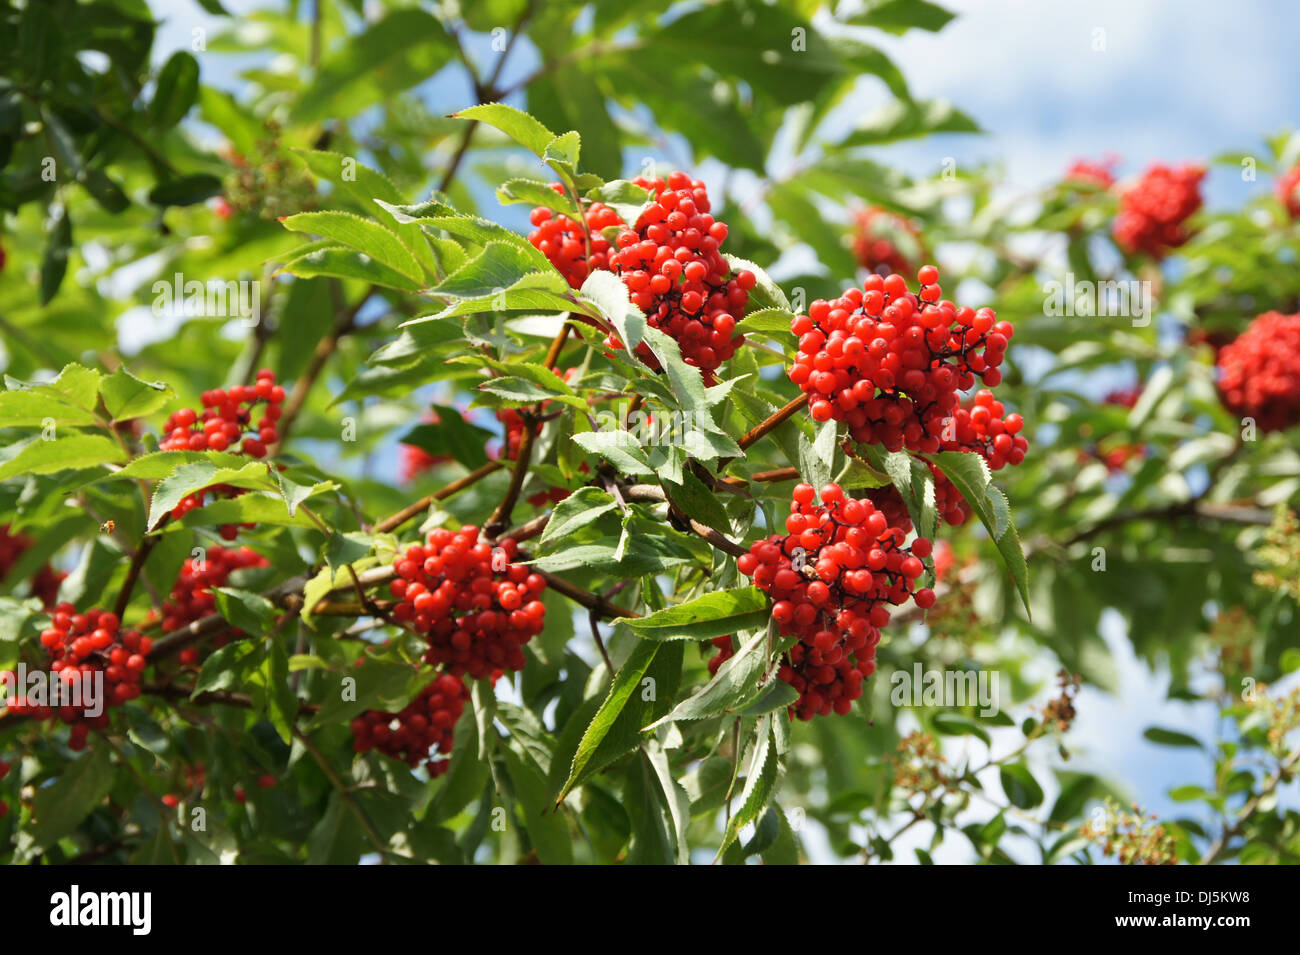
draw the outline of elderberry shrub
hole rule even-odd
[[[1261,430],[1282,431],[1300,422],[1300,314],[1286,315],[1276,312],[1268,312],[1257,317],[1237,339],[1224,347],[1218,352],[1219,388],[1225,407],[1236,414],[1253,418]]]
[[[89,730],[107,728],[110,718],[109,709],[140,696],[142,676],[151,647],[151,640],[134,630],[121,631],[118,615],[95,608],[80,613],[70,602],[55,606],[50,625],[40,634],[40,642],[48,657],[50,671],[68,683],[102,672],[105,698],[101,701],[83,701],[81,706],[66,705],[57,707],[31,702],[21,696],[8,702],[10,712],[40,720],[57,718],[71,725],[69,747],[74,750],[84,749]],[[104,710],[96,716],[87,715],[96,702],[102,702]]]
[[[515,540],[503,537],[495,548],[481,538],[478,526],[467,525],[455,532],[440,528],[429,532],[427,545],[413,545],[395,558],[394,567],[399,577],[390,584],[390,592],[399,601],[392,611],[393,618],[409,626],[429,642],[425,660],[452,675],[495,680],[506,670],[522,670],[526,662],[522,647],[543,629],[546,609],[539,597],[547,586],[543,577],[512,561],[519,554]]]
[[[931,553],[931,541],[921,537],[904,547],[906,535],[868,500],[846,497],[841,486],[831,483],[821,489],[821,504],[815,504],[816,490],[804,482],[793,488],[790,516],[786,520],[786,533],[753,543],[748,553],[738,557],[738,569],[773,598],[772,616],[782,635],[798,637],[779,669],[780,678],[794,687],[800,694],[790,714],[806,721],[816,715],[845,714],[863,693],[862,681],[875,671],[875,649],[890,618],[890,608],[912,599],[924,610],[934,605],[936,595],[929,588],[915,589],[915,583],[924,571],[923,559]],[[715,643],[729,657],[731,647]]]
[[[919,271],[920,290],[913,294],[900,274],[869,276],[861,289],[851,288],[835,301],[818,300],[792,321],[792,330],[799,338],[799,354],[787,374],[810,398],[810,412],[816,421],[844,421],[853,440],[865,444],[880,444],[892,452],[904,449],[930,454],[942,450],[944,424],[959,408],[959,392],[972,388],[977,378],[992,387],[1001,382],[1000,366],[1014,329],[1009,322],[998,321],[992,309],[961,307],[941,298],[937,267],[924,265]]]

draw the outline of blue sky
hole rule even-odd
[[[919,179],[934,174],[949,155],[960,164],[1001,161],[1011,191],[1029,190],[1058,178],[1072,159],[1118,155],[1120,178],[1136,175],[1150,162],[1208,161],[1222,152],[1263,150],[1263,137],[1283,130],[1300,119],[1300,59],[1294,50],[1300,31],[1300,6],[1258,2],[1191,2],[1167,3],[1102,0],[1078,4],[1024,0],[943,0],[959,17],[937,35],[914,31],[903,37],[873,37],[904,71],[915,97],[949,99],[983,125],[985,136],[946,136],[888,147],[880,155]],[[1116,697],[1085,688],[1072,744],[1079,754],[1067,768],[1091,769],[1124,782],[1148,809],[1181,815],[1186,809],[1164,798],[1169,785],[1207,781],[1211,765],[1203,754],[1146,744],[1139,735],[1146,726],[1163,725],[1210,738],[1215,724],[1214,709],[1164,702],[1169,677],[1135,661],[1116,619],[1103,632],[1118,666],[1120,690]],[[194,26],[217,31],[223,22],[206,15],[190,0],[151,3],[165,21],[156,53],[159,60],[188,43]],[[1210,205],[1230,205],[1272,185],[1267,176],[1245,183],[1236,167],[1212,167],[1205,190]],[[845,125],[887,101],[880,82],[864,77],[854,95],[835,114]],[[440,107],[464,106],[467,90],[441,78],[427,86],[426,95]],[[239,82],[226,58],[209,56],[202,59],[205,80],[238,90]],[[531,50],[519,49],[504,81],[524,75],[536,62]],[[951,840],[937,858],[958,861],[966,856]],[[262,5],[241,0],[225,0],[229,10],[247,10]],[[995,749],[1011,744],[1010,736],[995,740]]]

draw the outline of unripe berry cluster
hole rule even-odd
[[[246,568],[265,567],[268,563],[264,557],[247,547],[232,549],[215,546],[208,549],[204,558],[187,558],[184,562],[175,584],[163,606],[162,628],[167,633],[216,612],[215,589],[226,585],[232,572]],[[242,631],[233,628],[214,636],[211,642],[214,647],[224,646],[230,638],[242,636]],[[188,647],[181,651],[179,658],[182,664],[193,665],[199,661],[199,650],[195,647]]]
[[[1218,385],[1225,406],[1235,414],[1252,417],[1260,429],[1267,431],[1284,430],[1300,422],[1300,314],[1286,315],[1276,312],[1268,312],[1257,317],[1237,339],[1220,350],[1217,360],[1220,376]]]
[[[81,680],[83,674],[102,672],[104,684],[103,712],[93,717],[85,715],[92,703],[84,701],[82,707],[29,704],[24,697],[9,701],[9,711],[41,719],[57,718],[72,725],[69,746],[75,750],[83,748],[90,728],[103,729],[109,724],[108,708],[120,705],[140,695],[141,681],[151,647],[150,639],[133,630],[121,631],[119,618],[114,613],[93,609],[80,614],[71,603],[62,603],[55,608],[50,625],[40,634],[40,641],[48,656],[50,670],[68,683]]]
[[[4,580],[17,562],[35,543],[30,537],[22,534],[11,534],[9,524],[0,525],[0,581]],[[56,603],[60,584],[68,574],[54,570],[48,563],[41,566],[29,582],[30,594],[38,598],[46,608],[51,608]]]
[[[1277,200],[1283,204],[1292,219],[1300,219],[1300,164],[1297,164],[1278,179],[1275,185]]]
[[[1014,329],[1009,322],[998,321],[992,309],[959,307],[941,297],[937,268],[925,265],[919,271],[920,290],[911,294],[902,275],[869,276],[861,289],[850,289],[834,301],[817,300],[792,321],[792,330],[799,338],[799,355],[787,374],[809,397],[813,419],[845,421],[852,439],[861,443],[928,453],[941,451],[943,425],[959,406],[958,392],[972,388],[977,378],[991,387],[1001,382],[1000,366]]]
[[[749,552],[738,558],[738,569],[773,598],[772,616],[782,634],[799,638],[780,668],[780,677],[801,693],[791,714],[805,720],[820,714],[847,713],[862,691],[862,680],[875,671],[875,648],[890,617],[889,605],[898,606],[913,597],[921,608],[933,607],[935,596],[931,589],[915,590],[915,583],[924,571],[923,559],[931,553],[930,541],[921,537],[905,548],[905,531],[889,524],[887,518],[870,501],[846,497],[839,485],[829,484],[822,489],[820,505],[811,484],[796,485],[785,534],[754,543]]]
[[[423,759],[430,776],[436,777],[447,771],[453,744],[453,730],[462,713],[469,695],[463,679],[444,672],[425,687],[411,703],[399,712],[368,711],[351,721],[355,752],[360,753],[376,749],[415,768]],[[435,759],[432,753],[435,749],[441,758]]]
[[[1163,258],[1167,252],[1184,244],[1190,237],[1185,221],[1201,207],[1200,185],[1206,173],[1205,167],[1189,165],[1173,168],[1159,164],[1152,165],[1139,181],[1125,190],[1121,197],[1119,210],[1112,229],[1115,240],[1126,252],[1142,251],[1158,259]]]
[[[503,538],[495,549],[481,538],[477,526],[467,525],[456,532],[438,528],[428,534],[428,545],[412,545],[393,562],[398,578],[390,584],[390,592],[399,602],[391,612],[396,620],[409,624],[430,643],[425,660],[452,675],[497,679],[504,670],[520,670],[526,665],[522,647],[544,628],[545,606],[539,598],[546,586],[544,578],[512,562],[518,552],[514,539]]]
[[[912,260],[899,246],[900,240],[912,247],[909,252],[923,254],[920,234],[914,225],[908,220],[877,207],[871,207],[857,211],[854,218],[853,254],[862,267],[873,273],[887,275],[891,273],[910,274],[915,268]]]
[[[632,181],[655,197],[634,224],[625,223],[613,209],[596,202],[585,213],[592,248],[588,257],[583,229],[569,217],[553,215],[547,208],[534,209],[531,220],[536,228],[529,238],[576,288],[593,270],[606,269],[620,275],[634,304],[646,314],[648,323],[676,340],[686,363],[700,368],[706,380],[745,340],[734,332],[757,280],[753,272],[733,270],[719,250],[729,228],[710,214],[710,201],[704,183],[677,171],[666,179],[638,177]],[[657,359],[644,343],[637,350],[638,358],[657,369]],[[612,332],[605,342],[611,349],[623,348],[621,340]],[[613,247],[605,236],[613,234]]]

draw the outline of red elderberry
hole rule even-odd
[[[469,694],[462,678],[444,673],[424,688],[416,698],[400,712],[368,711],[351,721],[355,752],[359,753],[376,749],[415,768],[423,759],[431,776],[436,777],[448,770],[453,743],[453,730],[462,713]],[[435,749],[439,758],[433,758]]]
[[[1270,311],[1257,317],[1237,339],[1220,350],[1217,360],[1219,375],[1218,387],[1225,407],[1234,414],[1252,418],[1262,431],[1282,431],[1300,422],[1300,313],[1289,315]]]
[[[1169,251],[1182,245],[1191,237],[1185,223],[1201,206],[1200,184],[1206,174],[1205,167],[1190,165],[1173,168],[1158,163],[1150,167],[1141,179],[1123,192],[1118,213],[1112,227],[1114,238],[1121,248],[1130,253],[1142,251],[1157,259],[1163,258]]]
[[[847,713],[863,692],[862,681],[875,671],[875,649],[890,618],[890,609],[914,597],[920,607],[932,606],[934,595],[929,589],[915,589],[915,583],[924,571],[923,558],[930,554],[930,541],[921,537],[905,548],[905,532],[889,522],[870,500],[848,498],[837,484],[827,484],[821,491],[821,504],[814,503],[817,493],[811,485],[799,484],[792,491],[791,513],[786,522],[786,533],[753,543],[749,552],[738,558],[738,569],[773,598],[772,616],[782,635],[798,637],[779,670],[779,677],[801,693],[790,714],[804,720],[820,715]],[[730,655],[730,642],[714,641],[724,658]]]
[[[529,238],[576,288],[595,269],[610,270],[621,277],[633,303],[645,313],[648,324],[675,339],[686,363],[700,368],[706,382],[713,382],[713,373],[745,340],[735,330],[757,280],[753,272],[733,269],[719,250],[728,233],[727,226],[710,215],[710,201],[704,183],[677,171],[666,179],[638,177],[632,181],[655,197],[634,224],[623,222],[613,210],[596,202],[585,211],[592,250],[587,256],[584,232],[575,221],[540,207],[532,213],[536,230]],[[657,370],[658,360],[644,343],[637,350],[638,358]],[[614,350],[625,346],[613,332],[605,343]],[[606,236],[614,235],[612,247]]]
[[[394,559],[398,578],[390,584],[390,591],[398,601],[392,612],[394,619],[409,625],[430,644],[424,659],[453,676],[496,679],[506,670],[520,670],[526,665],[522,647],[543,629],[546,609],[540,598],[546,586],[544,578],[522,565],[511,563],[519,551],[513,538],[503,538],[495,549],[481,538],[477,526],[468,525],[455,532],[440,528],[429,533],[427,545],[413,545]]]
[[[974,453],[984,458],[991,470],[999,470],[1008,465],[1017,465],[1023,462],[1028,448],[1028,442],[1023,433],[1024,420],[1019,414],[1006,414],[1004,405],[986,388],[975,394],[968,406],[957,409],[945,424],[941,437],[941,450]],[[972,514],[968,504],[955,487],[937,466],[930,464],[935,483],[936,509],[946,522],[954,526],[964,524]]]
[[[208,549],[204,558],[186,558],[175,584],[163,607],[162,629],[170,633],[217,611],[214,589],[227,585],[233,571],[249,568],[264,567],[269,564],[264,557],[247,547],[232,549],[215,546]],[[243,631],[233,628],[213,636],[211,643],[215,647],[222,647],[232,638],[243,636]],[[187,665],[196,665],[201,657],[198,647],[186,647],[179,655],[180,663]]]
[[[1300,219],[1300,164],[1296,164],[1276,181],[1275,188],[1277,199],[1285,208],[1291,219]]]
[[[854,441],[926,453],[941,451],[943,426],[959,405],[959,392],[972,388],[977,378],[991,387],[1001,382],[1001,365],[1014,330],[1010,322],[998,321],[992,309],[961,307],[941,298],[938,268],[925,265],[918,273],[920,291],[911,294],[902,275],[869,276],[861,289],[850,289],[834,301],[817,300],[792,321],[792,331],[799,337],[799,353],[787,374],[809,397],[813,419],[844,421]]]
[[[83,749],[90,729],[105,729],[109,724],[109,709],[140,696],[142,678],[152,641],[134,630],[121,631],[117,615],[96,608],[79,613],[71,603],[60,603],[54,609],[50,625],[40,634],[40,642],[47,656],[50,671],[58,678],[69,682],[102,672],[104,696],[102,701],[83,701],[82,706],[64,705],[56,707],[19,697],[8,702],[9,711],[41,720],[57,718],[70,725],[70,749]],[[94,703],[102,703],[103,711],[96,716],[87,715]]]
[[[9,524],[0,525],[0,580],[4,580],[19,560],[36,542],[25,534],[11,534]],[[53,569],[47,562],[38,569],[28,584],[31,595],[37,597],[48,610],[56,603],[60,585],[67,574]]]
[[[853,254],[861,266],[871,272],[883,275],[892,273],[909,274],[915,269],[913,262],[925,255],[919,231],[912,222],[878,207],[871,207],[858,211],[854,216]]]
[[[1084,184],[1094,186],[1104,190],[1112,187],[1115,183],[1114,168],[1117,163],[1117,157],[1109,157],[1101,162],[1094,162],[1084,159],[1076,160],[1067,170],[1064,178],[1066,182]]]
[[[172,414],[165,424],[160,450],[223,451],[261,459],[266,456],[268,448],[278,441],[277,423],[281,416],[286,390],[275,382],[274,371],[261,369],[253,385],[235,385],[228,389],[214,389],[203,393],[201,400],[205,410],[200,414],[186,407]],[[239,496],[243,491],[228,486],[218,485],[185,497],[170,513],[171,519],[178,520],[190,511],[203,505],[208,494],[218,498]],[[232,540],[238,535],[235,525],[225,525],[220,532],[225,539]],[[253,425],[254,408],[265,405],[260,419]]]

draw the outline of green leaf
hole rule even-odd
[[[605,514],[617,509],[617,503],[610,494],[599,488],[586,486],[575,491],[565,499],[557,504],[539,540],[539,546],[544,547],[571,534],[595,521]]]
[[[896,100],[870,114],[839,144],[845,149],[863,146],[881,145],[911,138],[919,138],[935,133],[978,133],[982,130],[971,118],[958,110],[945,100],[914,102]]]
[[[149,105],[149,117],[152,124],[162,129],[169,129],[179,123],[197,100],[200,70],[197,60],[187,51],[179,50],[167,60],[159,74],[153,99]]]
[[[932,722],[936,731],[943,735],[971,735],[977,737],[987,745],[990,741],[990,737],[987,731],[977,723],[963,716],[951,712],[941,711],[933,715]]]
[[[351,248],[311,246],[301,253],[290,258],[278,268],[278,273],[292,274],[301,278],[327,277],[358,280],[410,292],[422,291],[423,284]]]
[[[86,468],[105,463],[118,463],[125,459],[126,454],[116,442],[106,436],[72,433],[64,437],[58,437],[54,440],[45,440],[39,436],[13,445],[0,451],[0,480],[17,475],[34,475],[54,473],[65,470]]]
[[[204,662],[195,683],[191,696],[195,697],[204,692],[241,686],[246,682],[244,672],[250,663],[257,662],[250,659],[258,652],[258,645],[249,641],[240,641],[229,644],[214,651]]]
[[[515,796],[523,811],[524,824],[529,839],[541,862],[548,865],[566,865],[573,863],[572,840],[566,814],[553,811],[547,799],[546,779],[536,766],[518,756],[512,748],[506,747],[502,752]]]
[[[247,489],[275,489],[275,485],[268,472],[270,466],[264,462],[248,462],[239,467],[222,467],[212,461],[201,461],[193,464],[182,465],[159,483],[155,490],[150,506],[148,528],[152,530],[175,508],[184,497],[215,484],[224,484]]]
[[[193,205],[220,194],[222,190],[222,183],[220,179],[210,174],[193,174],[173,178],[154,187],[148,194],[149,202],[160,207]]]
[[[41,267],[40,302],[42,306],[47,305],[57,293],[66,273],[68,256],[72,241],[72,226],[65,207],[57,212],[57,216],[51,228]]]
[[[468,261],[436,286],[435,291],[442,295],[480,299],[501,296],[510,290],[527,289],[540,289],[555,295],[567,294],[569,289],[566,279],[548,263],[540,272],[534,256],[513,244],[489,240],[480,253]]]
[[[535,180],[517,178],[508,180],[497,189],[497,200],[504,205],[522,203],[537,207],[544,207],[575,219],[579,217],[580,213],[571,196],[566,192],[555,191],[548,183]]]
[[[1031,809],[1041,804],[1044,797],[1043,791],[1028,768],[1022,763],[1015,763],[1002,766],[1000,770],[1000,779],[1003,790],[1012,805],[1021,809]]]
[[[423,282],[423,269],[410,249],[392,232],[376,222],[347,212],[328,211],[302,213],[281,219],[285,228],[302,233],[317,235],[328,241],[341,243],[363,253],[371,259],[418,283]]]
[[[1005,565],[1010,573],[1027,614],[1032,615],[1029,607],[1028,570],[1018,533],[1010,515],[1009,506],[1001,490],[992,485],[986,463],[978,454],[949,451],[929,456],[949,479],[970,505],[993,539]]]
[[[648,709],[654,713],[656,704],[665,700],[675,684],[675,675],[680,674],[682,648],[646,641],[637,644],[629,657],[615,676],[608,692],[582,736],[570,766],[568,777],[557,796],[557,802],[562,801],[569,792],[613,761],[637,746],[640,738],[640,729]]]
[[[507,105],[499,103],[490,103],[467,108],[453,114],[454,118],[480,122],[499,130],[536,154],[539,158],[545,156],[548,147],[557,136],[529,114]]]
[[[119,185],[100,167],[85,168],[79,177],[79,182],[104,210],[112,214],[117,214],[125,210],[131,203]]]
[[[724,635],[765,626],[768,621],[769,613],[766,595],[755,586],[730,590],[716,591],[664,609],[643,617],[624,620],[621,624],[633,630],[642,638],[655,641],[688,640],[701,641]]]
[[[773,795],[778,774],[778,761],[773,729],[773,716],[767,715],[760,720],[750,747],[752,755],[741,796],[741,806],[730,818],[717,854],[719,858],[738,836],[741,828],[756,820]]]
[[[629,432],[618,429],[610,431],[582,432],[573,435],[573,442],[586,451],[603,457],[621,474],[631,476],[649,476],[655,473],[649,464],[644,451]]]
[[[274,627],[275,617],[275,607],[270,601],[258,594],[236,588],[220,587],[213,589],[218,611],[229,622],[250,636],[259,637],[268,635]]]
[[[100,385],[100,391],[105,407],[114,421],[123,421],[148,415],[164,406],[176,393],[164,382],[147,382],[133,375],[123,367],[119,367],[113,374],[103,379]]]
[[[767,667],[766,654],[763,649],[768,639],[767,631],[760,631],[720,666],[716,675],[698,692],[680,703],[668,714],[643,729],[648,731],[662,724],[683,720],[698,720],[717,716],[733,711],[752,699],[760,688],[760,681]]]
[[[1143,732],[1144,738],[1154,743],[1165,746],[1198,748],[1202,746],[1201,742],[1193,736],[1169,729],[1158,727],[1151,727]]]
[[[112,789],[115,779],[110,749],[106,746],[96,745],[86,754],[70,763],[52,784],[37,788],[33,797],[32,822],[29,831],[36,848],[46,848],[74,832],[84,819],[99,805]]]
[[[448,455],[472,471],[487,462],[486,444],[492,437],[492,433],[467,422],[455,408],[444,405],[432,405],[438,418],[437,422],[418,425],[398,439],[404,444],[420,448],[434,456]]]
[[[306,839],[308,865],[354,865],[368,846],[361,827],[339,793],[331,791],[324,812]]]
[[[939,31],[954,18],[954,14],[935,4],[922,0],[876,0],[867,4],[867,9],[850,19],[848,23],[873,27],[897,34],[902,34],[913,28],[934,32]]]
[[[315,79],[293,108],[293,118],[299,123],[312,123],[332,117],[355,116],[373,104],[381,102],[431,77],[455,56],[456,45],[437,18],[424,10],[412,7],[394,10],[359,34],[351,35],[341,49],[324,60]]]

